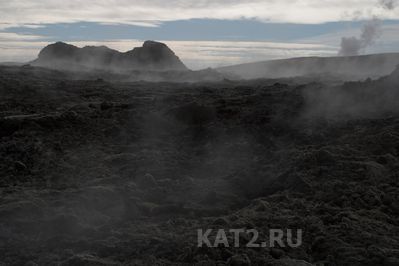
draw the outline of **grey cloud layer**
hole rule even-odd
[[[300,23],[319,23],[332,21],[349,20],[354,18],[363,19],[369,19],[371,15],[390,19],[399,18],[399,12],[389,12],[395,4],[395,0],[309,0],[226,0],[136,0],[105,0],[99,1],[88,0],[84,1],[72,0],[67,1],[53,0],[0,0],[0,24],[4,27],[23,24],[60,23],[82,21],[109,23],[137,24],[147,26],[156,26],[156,21],[168,21],[198,18],[227,19],[256,19],[264,21]],[[359,16],[358,10],[368,10]]]

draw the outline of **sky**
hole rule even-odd
[[[393,52],[399,52],[399,6],[399,0],[94,0],[79,1],[75,0],[0,0],[0,61],[27,62],[36,58],[41,48],[56,41],[64,41],[80,47],[87,45],[103,45],[122,51],[127,51],[141,45],[146,40],[154,40],[164,42],[177,54],[188,67],[195,69],[214,67],[257,61],[306,56],[335,56],[343,52],[342,45],[349,44],[349,52],[359,54]],[[379,23],[368,23],[376,20]],[[375,28],[370,30],[370,24]],[[371,34],[369,38],[364,34]]]

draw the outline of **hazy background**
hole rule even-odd
[[[79,46],[92,45],[105,45],[121,51],[127,51],[149,39],[166,42],[190,68],[194,69],[227,65],[245,62],[292,57],[315,56],[352,55],[367,53],[395,52],[399,44],[399,11],[396,0],[333,0],[321,1],[311,0],[281,1],[268,0],[264,1],[223,0],[209,1],[179,0],[165,1],[159,0],[145,1],[137,0],[133,1],[119,0],[90,1],[22,0],[10,1],[0,0],[0,61],[28,61],[34,59],[41,48],[49,43],[57,41],[65,41]]]

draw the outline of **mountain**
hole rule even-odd
[[[370,77],[378,77],[390,74],[399,63],[399,53],[392,53],[388,54],[380,54],[345,57],[309,57],[286,59],[243,64],[219,68],[217,69],[220,73],[234,75],[244,79],[267,78],[295,77],[300,76],[330,75],[350,80],[353,80]]]
[[[129,51],[123,53],[109,48],[105,46],[88,46],[81,48],[61,42],[51,44],[41,50],[37,59],[30,63],[31,65],[64,70],[96,70],[125,71],[137,70],[144,71],[186,71],[188,69],[168,46],[162,43],[153,41],[145,41],[142,47],[137,47]]]

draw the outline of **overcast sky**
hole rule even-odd
[[[361,29],[366,21],[377,18],[382,24],[378,38],[370,45],[362,49],[361,53],[395,52],[399,50],[399,9],[395,0],[229,0],[88,0],[84,1],[70,0],[0,0],[0,61],[28,61],[35,58],[40,48],[54,41],[66,41],[80,46],[89,45],[106,45],[122,51],[129,50],[148,39],[162,41],[168,44],[189,67],[196,68],[226,65],[244,62],[302,56],[332,56],[338,53],[342,37],[356,37],[361,35]]]

